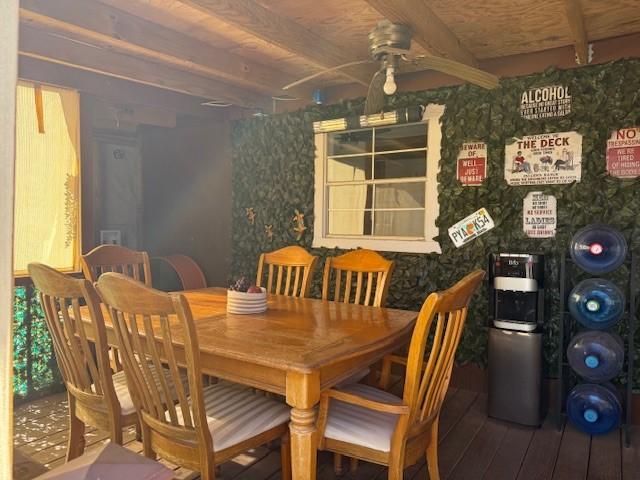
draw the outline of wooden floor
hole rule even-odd
[[[486,396],[464,390],[450,389],[441,415],[440,432],[440,466],[442,479],[471,480],[578,480],[640,480],[640,427],[634,427],[631,439],[636,443],[630,448],[622,447],[620,433],[590,438],[567,425],[560,433],[549,418],[540,429],[527,428],[491,419],[486,416]],[[15,451],[14,476],[16,480],[29,479],[64,462],[67,433],[66,395],[57,395],[15,408]],[[274,480],[280,478],[278,446],[271,449],[263,447],[239,456],[222,466],[222,478],[226,480]],[[386,479],[386,468],[361,462],[356,475],[344,474],[342,479]],[[335,479],[332,464],[332,456],[324,452],[319,455],[318,480]],[[425,479],[429,477],[422,462],[405,470],[405,479]],[[105,442],[105,434],[88,428],[87,437],[88,448],[93,448]],[[135,440],[134,432],[130,429],[125,436],[126,447],[139,453],[142,449],[141,444]],[[198,478],[189,471],[170,465],[176,472],[176,478]]]

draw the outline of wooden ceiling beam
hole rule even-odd
[[[51,33],[21,23],[19,53],[26,57],[36,58],[106,75],[213,100],[225,101],[240,106],[265,108],[270,105],[270,100],[260,94],[222,83],[200,76],[143,59],[126,55],[86,43],[80,42]]]
[[[357,54],[350,52],[348,46],[335,44],[292,20],[264,7],[253,0],[180,0],[181,2],[194,7],[219,19],[224,22],[317,65],[324,68],[330,68],[359,59]],[[364,65],[358,65],[345,68],[339,72],[364,85],[369,84],[377,68]],[[321,1],[316,5],[321,9]]]
[[[449,28],[431,9],[424,0],[364,0],[373,8],[391,22],[407,25],[412,29],[413,39],[431,55],[443,57],[474,67],[478,67],[478,62],[474,55],[466,48]]]
[[[87,0],[22,0],[20,13],[23,24],[35,26],[80,41],[86,41],[102,47],[175,67],[200,75],[214,78],[272,95],[284,95],[281,87],[291,81],[291,77],[282,72],[230,53],[189,36],[107,5]],[[311,99],[311,90],[301,88],[288,93]]]
[[[571,30],[574,42],[577,63],[581,65],[585,65],[589,63],[589,52],[588,41],[583,12],[579,0],[564,0],[564,6],[569,26]]]

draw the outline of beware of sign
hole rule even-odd
[[[555,237],[557,220],[557,204],[556,197],[551,195],[546,195],[541,192],[531,192],[523,199],[523,231],[528,237],[537,238],[546,238]]]
[[[494,222],[488,213],[485,208],[481,208],[457,223],[448,229],[448,233],[452,241],[457,248],[459,248],[479,236],[494,228],[495,226]]]
[[[457,159],[457,179],[465,186],[480,186],[487,176],[487,144],[483,142],[477,143],[463,143]]]
[[[568,86],[555,85],[536,88],[534,88],[524,92],[521,97],[520,113],[523,118],[530,119],[539,119],[564,116],[571,113],[571,96]]]
[[[613,132],[611,138],[607,141],[606,160],[606,167],[609,175],[621,178],[634,178],[640,176],[640,127],[635,127],[620,130]]]

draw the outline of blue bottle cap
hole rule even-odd
[[[600,303],[596,300],[591,299],[586,302],[586,309],[591,312],[596,312],[600,310]]]
[[[598,420],[599,416],[597,411],[593,409],[589,408],[584,411],[583,416],[586,421],[590,423],[594,423]]]
[[[593,369],[598,367],[600,363],[598,357],[594,355],[589,355],[585,357],[584,362],[587,367]]]

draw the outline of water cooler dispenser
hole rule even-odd
[[[531,426],[539,426],[543,419],[542,384],[542,335],[541,328],[544,318],[544,256],[534,254],[521,254],[501,253],[490,255],[490,313],[492,324],[489,330],[489,342],[488,349],[489,371],[488,411],[491,417]]]

